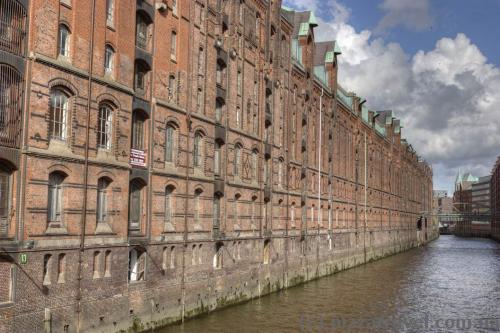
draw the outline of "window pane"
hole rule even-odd
[[[111,148],[111,144],[112,122],[112,111],[110,107],[106,106],[101,106],[99,110],[98,127],[98,145],[99,147],[108,149]]]
[[[51,117],[52,137],[64,140],[66,137],[66,123],[68,108],[68,98],[64,93],[59,90],[55,90],[51,96]]]

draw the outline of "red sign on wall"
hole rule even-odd
[[[131,149],[130,158],[130,164],[136,166],[144,167],[146,166],[145,159],[145,152],[140,150]]]

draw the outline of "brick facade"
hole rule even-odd
[[[261,295],[415,246],[437,236],[429,216],[432,203],[432,170],[401,136],[401,124],[391,111],[370,111],[363,99],[342,89],[337,82],[337,57],[342,55],[338,42],[314,42],[315,14],[281,9],[281,1],[248,0],[244,1],[62,0],[1,1],[26,8],[21,16],[27,32],[22,49],[1,48],[0,66],[16,69],[20,94],[15,108],[20,114],[10,126],[19,126],[19,140],[1,140],[0,168],[9,197],[0,238],[0,332],[59,332],[110,331],[158,326],[228,304]]]
[[[491,227],[491,231],[492,237],[500,241],[500,156],[496,162],[493,168],[490,183],[491,205],[492,223]]]

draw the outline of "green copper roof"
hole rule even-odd
[[[316,18],[314,12],[311,11],[310,14],[309,21],[309,25],[314,26],[312,27],[317,27],[318,25],[317,19]]]
[[[298,35],[301,36],[307,36],[309,29],[309,24],[307,23],[301,23],[300,26]]]
[[[334,52],[336,54],[342,54],[341,48],[340,47],[337,41],[335,41],[335,45]]]

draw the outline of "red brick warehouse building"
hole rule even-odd
[[[432,205],[432,170],[401,136],[401,124],[391,111],[370,111],[365,100],[340,88],[337,81],[337,57],[342,56],[338,41],[314,42],[314,30],[318,24],[312,12],[297,12],[281,7],[282,1],[250,0],[239,1],[67,0],[0,0],[0,332],[35,332],[49,329],[56,332],[116,331],[139,325],[159,326],[227,304],[258,296],[411,247],[435,237],[428,215]]]
[[[491,204],[491,213],[492,217],[491,232],[493,238],[500,241],[500,157],[498,157],[492,170],[492,174],[490,182]]]

